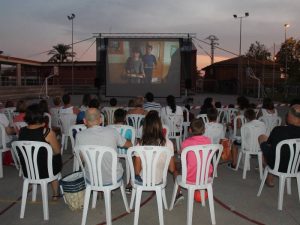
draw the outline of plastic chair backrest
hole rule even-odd
[[[289,155],[290,157],[288,163],[287,171],[286,173],[291,176],[295,176],[300,173],[299,171],[300,161],[300,138],[296,138],[298,139],[292,139],[284,140],[278,143],[276,147],[276,152],[274,168],[273,170],[279,172],[280,162],[282,158],[283,157],[279,157],[282,155],[282,151],[285,151],[285,156],[287,153],[286,151],[289,151]],[[289,147],[288,149],[284,148],[283,147],[287,145]]]
[[[227,122],[226,120],[227,123],[231,123],[235,118],[238,114],[239,112],[239,110],[235,108],[227,108],[226,113],[226,118]]]
[[[13,117],[16,110],[16,107],[7,107],[9,108],[5,108],[4,107],[3,112],[7,118],[9,122],[9,124],[13,124]]]
[[[227,118],[226,117],[227,113],[227,109],[223,108],[217,108],[218,113],[217,122],[222,123],[226,123]]]
[[[128,149],[127,154],[127,158],[129,162],[131,177],[135,177],[135,173],[134,168],[132,156],[139,156],[141,160],[142,170],[140,175],[143,181],[143,186],[148,187],[153,187],[159,184],[165,186],[167,182],[167,174],[169,165],[171,158],[174,154],[171,150],[166,147],[158,146],[135,146]],[[157,177],[158,173],[162,175],[162,180],[158,179]],[[132,180],[132,185],[135,185],[134,180]],[[160,168],[162,168],[162,171],[156,171]],[[159,165],[161,163],[164,165]]]
[[[206,124],[205,125],[205,131],[204,135],[210,138],[213,144],[219,144],[221,139],[225,137],[225,127],[220,123],[208,123]]]
[[[269,135],[273,129],[277,126],[280,126],[282,121],[281,117],[274,115],[266,115],[268,116],[263,116],[258,119],[263,122],[264,122],[265,126],[266,124],[266,130],[267,128],[266,134]]]
[[[184,122],[190,122],[189,114],[189,110],[185,107],[182,107],[183,113],[185,115],[186,115]]]
[[[136,138],[141,138],[142,136],[142,129],[141,129],[145,115],[137,114],[128,114],[126,117],[127,126],[128,125],[134,127],[136,136]]]
[[[107,123],[106,125],[109,125],[114,123],[114,112],[119,108],[117,107],[104,107],[101,111],[103,112],[105,120]],[[103,120],[102,122],[104,122]]]
[[[6,144],[6,133],[5,128],[0,122],[1,141],[0,150],[0,154],[2,154],[1,151],[3,151],[7,149]]]
[[[105,185],[103,181],[103,173],[102,169],[103,165],[109,156],[112,160],[110,164],[111,172],[111,185],[117,185],[117,164],[118,166],[117,152],[112,148],[104,146],[92,145],[80,145],[76,147],[76,152],[75,150],[76,155],[79,160],[80,167],[81,167],[84,173],[88,183],[93,187],[101,187]],[[83,165],[82,158],[84,162]]]
[[[21,166],[21,159],[24,160],[24,164],[25,168],[22,168],[23,172],[23,175],[27,173],[27,179],[32,180],[40,180],[40,177],[38,165],[38,155],[40,151],[46,151],[47,157],[47,162],[43,162],[43,166],[47,166],[48,174],[48,178],[43,178],[46,179],[51,179],[54,177],[53,170],[52,157],[53,159],[53,152],[52,148],[49,144],[45,142],[31,141],[15,141],[12,143],[12,147],[19,163]]]
[[[109,125],[109,127],[111,127],[117,130],[119,134],[121,134],[125,139],[127,136],[129,132],[131,135],[131,140],[130,140],[133,145],[135,145],[135,130],[132,126],[126,125],[112,124],[114,125]],[[124,152],[124,148],[118,148],[119,152],[119,154],[122,154]]]
[[[76,115],[74,114],[60,114],[59,117],[60,115],[60,120],[62,131],[63,134],[67,135],[69,134],[69,130],[72,125],[75,125],[76,121]]]
[[[69,136],[71,140],[72,149],[74,149],[76,136],[78,132],[82,131],[83,130],[84,130],[88,128],[83,124],[80,124],[76,125],[72,125],[69,130]]]
[[[169,128],[169,138],[173,138],[178,136],[179,133],[180,137],[182,135],[183,127],[183,116],[181,115],[167,115],[166,120],[165,122],[168,124],[166,124]]]
[[[260,150],[260,146],[258,141],[258,137],[261,135],[266,133],[266,129],[265,125],[261,122],[256,124],[255,125],[250,123],[245,123],[241,128],[241,139],[242,149],[245,150],[252,152],[257,152]]]
[[[194,185],[207,185],[208,183],[213,181],[209,178],[209,169],[211,164],[212,166],[212,160],[215,154],[217,155],[216,161],[214,162],[214,166],[213,170],[215,171],[217,168],[218,163],[220,159],[222,151],[223,151],[223,146],[219,144],[210,144],[208,145],[200,145],[190,146],[183,149],[181,154],[182,174],[182,182],[186,184],[186,183],[190,183],[187,180],[187,160],[188,154],[193,154],[196,158],[197,163],[196,166],[196,177]]]
[[[237,139],[241,138],[240,134],[238,134],[239,129],[238,126],[238,121],[240,121],[241,128],[246,122],[246,118],[242,115],[239,115],[235,117],[233,121],[233,139]]]
[[[198,119],[201,118],[204,123],[205,124],[209,122],[207,115],[208,114],[199,114],[199,116],[198,114],[196,118]]]
[[[60,125],[59,118],[59,114],[60,108],[50,108],[51,120],[51,127],[59,127]]]

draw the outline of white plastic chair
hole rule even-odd
[[[135,199],[135,206],[134,225],[138,225],[139,213],[140,208],[141,196],[143,191],[155,191],[156,193],[157,202],[158,206],[159,224],[162,225],[164,224],[162,203],[163,201],[165,209],[167,209],[167,205],[166,198],[165,189],[167,182],[167,176],[168,168],[171,158],[175,154],[166,147],[158,146],[136,146],[128,149],[127,154],[128,159],[130,167],[131,177],[135,177],[135,173],[132,156],[138,156],[141,160],[142,170],[140,175],[142,179],[142,183],[135,182],[135,179],[131,179],[131,183],[133,188],[132,193],[130,205],[130,209],[133,209],[133,204]],[[160,177],[161,175],[161,180],[157,177],[158,173]],[[158,171],[158,167],[162,169],[162,171]]]
[[[69,130],[69,135],[71,142],[72,150],[74,155],[73,168],[73,172],[79,170],[79,163],[77,157],[75,153],[75,141],[77,133],[83,130],[87,129],[87,127],[83,124],[79,124],[77,125],[72,125]]]
[[[183,140],[185,140],[187,138],[188,134],[188,127],[190,126],[189,111],[186,107],[182,107],[183,112],[186,116],[186,120],[183,121],[183,130],[184,128],[183,133]]]
[[[51,127],[60,127],[59,116],[59,114],[60,108],[50,108],[51,122]]]
[[[74,114],[60,114],[60,118],[59,119],[61,126],[62,137],[61,140],[61,154],[63,154],[63,150],[66,149],[67,149],[68,146],[69,130],[72,125],[75,125],[76,121],[76,115]]]
[[[116,129],[125,139],[127,132],[130,132],[131,134],[131,142],[134,146],[135,144],[135,130],[133,127],[126,125],[120,125],[116,124],[108,126]],[[125,160],[126,174],[126,184],[128,184],[130,179],[130,171],[129,164],[127,158],[127,149],[122,148],[118,148],[118,158],[121,158]]]
[[[231,137],[232,141],[237,140],[241,140],[240,129],[238,126],[238,122],[240,123],[240,127],[241,127],[246,123],[246,119],[243,115],[239,115],[235,117],[234,116],[233,125],[233,132]]]
[[[225,108],[217,108],[218,113],[217,122],[222,123],[226,123],[227,119],[227,109]]]
[[[196,116],[197,119],[201,118],[204,123],[205,124],[209,122],[207,115],[208,114],[200,114]]]
[[[104,115],[104,119],[105,117],[106,119],[107,124],[105,125],[109,125],[114,123],[114,112],[120,107],[105,107],[101,110]],[[103,122],[104,124],[104,121]]]
[[[177,151],[181,149],[180,148],[182,140],[183,122],[183,116],[181,115],[167,115],[167,116],[164,122],[166,122],[166,124],[169,128],[169,139],[175,139],[176,143]]]
[[[9,122],[10,126],[11,125],[13,124],[13,120],[14,114],[16,110],[16,107],[7,107],[9,108],[5,108],[4,107],[3,112],[7,118]]]
[[[291,178],[297,178],[298,195],[300,201],[300,174],[299,170],[300,160],[300,139],[290,139],[288,140],[284,140],[278,143],[276,147],[276,152],[274,168],[272,169],[267,165],[264,171],[264,175],[258,192],[257,196],[260,196],[265,182],[268,174],[269,173],[279,177],[279,184],[278,205],[278,210],[282,210],[285,181],[287,181],[287,192],[290,196],[291,192]],[[288,161],[287,171],[282,173],[279,169],[281,162],[281,156],[284,151],[285,153],[289,152],[290,157]],[[284,148],[285,145],[288,148]]]
[[[238,114],[239,112],[239,110],[235,108],[227,108],[226,111],[226,121],[227,123],[231,123],[235,118]]]
[[[137,114],[128,114],[126,117],[127,126],[128,125],[134,127],[136,136],[136,138],[141,138],[142,136],[142,124],[145,117],[145,115]]]
[[[265,115],[267,116],[263,116],[258,119],[263,122],[266,126],[266,135],[269,136],[271,132],[276,126],[280,126],[282,121],[281,117],[280,117],[276,115]]]
[[[250,167],[250,155],[257,155],[258,159],[259,171],[260,175],[260,179],[262,179],[263,170],[262,167],[262,154],[258,140],[258,137],[266,132],[266,127],[261,121],[260,124],[256,124],[254,125],[250,123],[248,123],[244,124],[241,128],[241,151],[239,151],[238,161],[237,162],[236,169],[239,168],[239,164],[241,160],[243,154],[245,155],[244,160],[243,175],[243,179],[246,179],[246,173],[247,171]]]
[[[187,225],[192,225],[193,207],[194,198],[194,194],[196,190],[200,190],[202,202],[202,206],[206,206],[205,205],[204,197],[206,189],[208,193],[208,198],[210,210],[211,220],[212,224],[216,224],[215,215],[212,184],[214,176],[209,177],[209,168],[212,163],[213,156],[217,154],[217,158],[216,162],[218,163],[220,159],[223,150],[223,146],[219,144],[212,144],[210,145],[202,145],[190,146],[183,149],[181,155],[182,171],[182,175],[177,176],[174,187],[173,192],[170,208],[171,211],[174,206],[175,199],[178,188],[178,185],[188,190],[188,196],[187,219]],[[197,162],[196,171],[197,169],[195,181],[194,185],[187,180],[187,154],[194,154],[196,158]],[[216,170],[216,164],[214,164],[214,170]]]
[[[123,179],[117,177],[117,167],[118,163],[117,152],[113,148],[101,146],[91,145],[81,145],[76,147],[76,154],[85,177],[86,183],[86,188],[85,192],[84,205],[81,225],[85,225],[91,192],[91,191],[96,192],[103,191],[104,193],[105,204],[106,218],[106,225],[112,225],[111,206],[111,191],[120,188],[125,206],[127,212],[130,212],[127,201]],[[112,157],[111,170],[111,184],[107,184],[103,182],[102,165],[105,161],[105,157]],[[92,208],[95,208],[96,204],[96,198],[97,196],[94,192],[93,197],[93,201]],[[85,162],[83,167],[82,159]]]
[[[47,187],[49,183],[55,180],[60,178],[60,173],[54,175],[53,172],[52,157],[53,159],[53,151],[50,145],[44,142],[30,141],[16,141],[12,143],[12,147],[20,165],[20,159],[24,160],[25,168],[22,168],[23,172],[23,186],[21,207],[20,218],[24,218],[25,209],[27,196],[28,192],[28,188],[29,184],[33,185],[32,197],[32,201],[36,201],[36,197],[37,185],[41,185],[42,198],[43,206],[43,210],[44,220],[49,220],[48,195]],[[38,166],[38,155],[39,151],[46,151],[47,155],[47,162],[45,162],[48,169],[48,178],[40,178]],[[27,174],[26,178],[24,174]]]

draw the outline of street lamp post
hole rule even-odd
[[[71,79],[72,85],[71,83],[72,87],[72,94],[74,94],[74,57],[73,44],[74,46],[73,37],[73,21],[75,17],[75,15],[73,12],[71,15],[67,16],[68,20],[71,20],[72,24],[72,56],[71,54],[72,60],[72,68],[71,77],[72,75]]]
[[[241,56],[242,40],[242,19],[248,17],[249,15],[249,13],[247,12],[244,13],[246,14],[242,16],[238,16],[235,14],[232,16],[236,19],[239,19],[240,21],[240,28],[239,45],[239,54],[238,71],[238,90],[239,94],[243,94],[242,82],[241,69]]]
[[[284,24],[285,38],[285,76],[286,80],[288,79],[287,64],[287,52],[288,54],[287,49],[288,45],[287,44],[287,28],[291,26],[288,24]]]

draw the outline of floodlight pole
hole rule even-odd
[[[73,36],[73,21],[75,17],[75,15],[73,12],[69,17],[68,15],[68,19],[71,20],[72,28],[72,55],[71,53],[72,63],[71,82],[72,88],[71,86],[72,94],[74,94],[74,52],[73,45],[74,47]]]
[[[287,49],[288,45],[287,44],[287,28],[291,26],[288,24],[284,24],[285,38],[285,76],[286,80],[288,79],[287,64],[287,52],[288,54]]]

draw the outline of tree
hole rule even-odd
[[[69,57],[72,57],[72,52],[70,52],[71,48],[71,46],[63,44],[58,44],[55,46],[53,46],[53,49],[49,51],[48,55],[52,55],[50,59],[47,61],[52,62],[64,62],[71,61],[67,58]],[[76,53],[73,53],[73,55],[74,57]]]
[[[266,60],[270,59],[271,54],[264,44],[262,44],[258,41],[255,41],[257,42],[251,44],[247,53],[246,54],[247,57],[252,58],[259,60]]]
[[[291,37],[291,38],[287,39],[284,43],[283,42],[280,49],[277,53],[276,56],[276,62],[280,64],[283,72],[284,71],[287,64],[287,74],[290,81],[295,81],[299,82],[300,80],[300,40],[297,41],[297,40]]]

